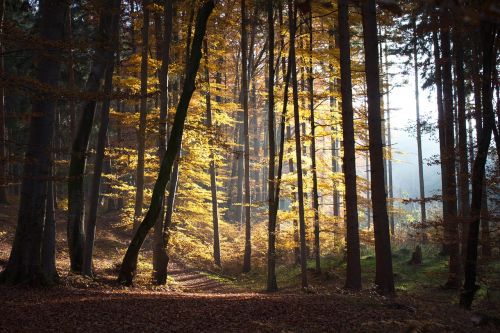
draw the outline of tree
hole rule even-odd
[[[350,39],[348,9],[348,0],[339,0],[338,5],[338,18],[341,80],[343,144],[344,149],[343,166],[345,183],[346,223],[347,257],[346,280],[345,287],[349,289],[357,290],[361,289],[361,277],[358,216],[356,174],[356,163],[354,130],[352,100],[351,66],[350,51]]]
[[[290,49],[290,65],[292,84],[293,99],[294,119],[294,126],[295,144],[297,171],[297,192],[299,212],[300,255],[301,273],[301,284],[302,288],[308,288],[307,271],[307,260],[306,237],[305,223],[303,178],[302,169],[302,148],[300,128],[299,99],[298,92],[297,72],[295,46],[295,37],[297,26],[297,9],[294,5],[291,0],[288,0],[289,11]]]
[[[394,292],[394,287],[390,241],[386,194],[384,180],[380,175],[384,175],[384,169],[382,139],[380,101],[380,87],[378,59],[378,44],[376,10],[375,0],[364,0],[361,7],[362,11],[363,39],[365,52],[365,67],[368,102],[369,151],[370,153],[371,193],[373,210],[373,218],[375,241],[376,263],[376,270],[375,283],[379,292],[383,294],[389,294]]]
[[[444,138],[445,154],[442,163],[444,163],[444,171],[443,176],[446,180],[445,183],[446,187],[443,190],[443,201],[447,201],[447,210],[444,216],[445,241],[449,252],[449,272],[446,287],[455,289],[460,287],[460,259],[459,254],[456,188],[455,155],[454,124],[454,108],[453,101],[451,61],[450,38],[449,24],[446,24],[448,12],[445,8],[440,8],[440,21],[442,25],[440,32],[440,36],[442,56],[443,111],[444,117]]]
[[[98,204],[100,192],[101,179],[103,167],[108,130],[111,95],[113,87],[113,77],[115,61],[115,53],[118,47],[118,41],[120,14],[120,0],[113,0],[111,9],[112,13],[110,39],[112,43],[106,53],[106,65],[104,83],[104,90],[105,98],[101,106],[101,113],[95,161],[90,193],[90,199],[87,218],[85,223],[86,231],[82,274],[89,276],[93,276],[92,267],[93,249],[97,216]]]
[[[243,206],[244,204],[245,228],[245,243],[243,267],[243,272],[245,273],[251,271],[251,237],[250,194],[250,174],[249,151],[249,123],[248,100],[248,67],[247,48],[248,40],[247,33],[246,0],[241,0],[241,18],[242,22],[241,27],[241,38],[242,70],[242,83],[241,87],[242,91],[243,120],[244,154],[244,189],[245,189]]]
[[[85,92],[95,97],[83,102],[81,116],[72,144],[68,180],[68,210],[67,237],[71,266],[71,270],[75,272],[81,272],[83,267],[85,239],[84,220],[84,176],[87,158],[87,153],[97,101],[97,97],[106,66],[106,49],[110,42],[112,14],[112,0],[104,0],[100,9],[99,26],[97,36],[95,40],[95,52],[93,57],[89,75],[86,82],[85,88]]]
[[[274,68],[274,10],[272,1],[268,1],[267,4],[268,42],[268,81],[267,85],[268,91],[268,134],[269,140],[268,145],[269,149],[268,186],[268,242],[267,265],[267,291],[272,292],[278,289],[276,278],[276,232],[277,212],[276,201],[279,201],[279,197],[276,197],[277,189],[275,189],[275,158],[276,152],[274,110],[275,105],[274,98],[274,79],[275,75]],[[282,155],[281,157],[281,166],[282,164]]]
[[[482,62],[483,72],[481,89],[482,105],[482,128],[478,143],[478,149],[472,170],[472,184],[471,221],[469,228],[465,266],[465,279],[462,292],[460,298],[460,305],[466,309],[470,309],[475,293],[479,289],[476,284],[478,240],[483,191],[483,184],[485,176],[485,167],[492,134],[495,123],[492,101],[493,97],[492,76],[492,59],[496,59],[496,51],[494,42],[497,29],[493,23],[486,21],[482,21],[480,29],[481,33],[482,55]]]
[[[136,226],[142,213],[144,196],[144,159],[145,151],[146,129],[147,106],[148,70],[149,38],[149,22],[150,12],[148,7],[149,5],[149,0],[143,0],[143,9],[142,44],[141,63],[140,78],[141,84],[140,89],[141,93],[140,106],[140,114],[139,129],[137,135],[138,140],[137,159],[136,190],[136,195],[134,211],[134,225]]]
[[[168,139],[167,132],[167,124],[169,100],[168,87],[169,89],[169,71],[172,35],[173,29],[173,0],[166,0],[163,9],[164,24],[163,39],[161,43],[161,66],[158,73],[160,85],[159,136],[159,149],[160,163],[163,160]],[[164,215],[165,202],[162,205],[162,211],[154,227],[153,269],[153,277],[156,284],[161,285],[165,284],[167,280],[167,276],[168,256],[166,250],[166,236],[164,226]]]
[[[196,20],[195,30],[188,63],[186,64],[184,85],[182,92],[177,108],[165,154],[160,166],[158,177],[155,183],[150,206],[143,220],[139,226],[127,250],[121,266],[118,278],[118,282],[127,285],[131,285],[134,277],[137,266],[137,260],[139,251],[149,231],[154,225],[160,213],[166,186],[171,176],[173,165],[177,155],[180,150],[185,121],[190,101],[195,88],[195,81],[202,55],[201,51],[206,29],[206,24],[215,5],[215,1],[211,0],[206,0],[199,7]]]
[[[211,193],[212,208],[213,240],[213,250],[214,264],[219,267],[221,267],[220,241],[219,236],[219,219],[217,195],[217,186],[216,169],[214,153],[210,150],[210,164],[209,169]],[[210,131],[213,127],[211,102],[210,83],[208,56],[208,44],[206,38],[204,42],[205,64],[205,75],[207,83],[207,90],[205,94],[206,104],[206,125]]]
[[[4,87],[0,87],[0,155],[0,203],[4,204],[8,203],[6,187],[7,181],[6,177],[7,167],[6,141],[5,124],[5,92]],[[4,17],[5,7],[5,0],[0,0],[0,35],[3,34]],[[1,38],[0,41],[0,76],[4,76],[4,59],[3,54],[4,50]]]
[[[31,119],[29,129],[29,142],[24,162],[23,175],[17,227],[13,244],[8,263],[1,276],[1,281],[12,284],[26,283],[35,284],[49,284],[53,282],[50,275],[45,274],[44,269],[53,265],[42,265],[42,252],[46,211],[47,187],[51,172],[51,155],[47,153],[51,150],[56,102],[58,94],[55,90],[59,82],[61,61],[58,55],[60,51],[57,46],[63,41],[68,5],[67,1],[41,1],[40,6],[40,28],[39,36],[44,45],[43,49],[38,55],[37,78],[40,83],[50,89],[50,93],[32,100]]]

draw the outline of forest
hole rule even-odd
[[[144,331],[149,332],[500,332],[500,6],[493,0],[0,0],[0,332]]]

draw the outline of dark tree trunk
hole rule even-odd
[[[465,267],[465,279],[462,293],[460,299],[460,305],[466,309],[470,309],[475,293],[479,287],[476,286],[477,258],[480,218],[485,175],[485,167],[492,134],[495,123],[492,101],[493,97],[492,80],[492,59],[496,59],[496,53],[494,47],[496,28],[493,23],[483,21],[481,24],[481,38],[483,50],[482,61],[483,68],[482,85],[482,92],[483,122],[481,134],[478,141],[478,149],[472,170],[472,190],[471,213],[471,221],[469,229]]]
[[[5,90],[3,86],[0,89],[0,204],[8,204],[7,193],[7,183],[8,185],[7,176],[8,162],[6,150],[5,108]],[[0,0],[0,36],[3,34],[4,17],[5,5],[5,0]],[[4,75],[4,49],[2,41],[0,37],[0,77]]]
[[[241,27],[242,31],[241,36],[242,68],[242,94],[243,116],[244,156],[244,198],[245,234],[245,245],[243,265],[243,272],[245,273],[251,271],[251,232],[250,209],[250,189],[249,174],[250,170],[249,157],[249,123],[248,100],[248,71],[247,67],[248,63],[247,54],[247,46],[248,42],[246,24],[247,26],[246,9],[246,0],[241,0],[241,17],[242,22]]]
[[[136,271],[139,251],[149,231],[154,225],[160,213],[164,198],[165,189],[168,182],[169,182],[175,160],[180,150],[185,121],[190,101],[195,88],[195,81],[202,55],[201,51],[206,29],[206,24],[215,4],[214,0],[207,0],[202,3],[198,11],[189,61],[186,65],[186,72],[183,90],[179,102],[175,116],[165,154],[161,164],[158,176],[153,189],[151,204],[142,222],[139,226],[130,244],[124,257],[118,278],[119,282],[126,285],[131,285]]]
[[[267,265],[267,291],[272,292],[277,291],[278,288],[276,278],[276,233],[277,211],[276,201],[279,201],[279,197],[276,197],[277,190],[275,190],[275,156],[276,154],[274,108],[274,44],[275,37],[274,32],[273,2],[268,0],[267,5],[268,41],[268,82],[267,86],[268,90],[268,118],[269,156],[268,179],[268,242]]]
[[[46,213],[47,187],[48,181],[51,175],[51,159],[50,154],[55,113],[55,100],[56,92],[43,98],[34,99],[32,106],[31,119],[29,131],[29,142],[25,156],[21,195],[16,232],[8,263],[0,278],[1,281],[11,284],[26,283],[37,284],[52,283],[44,275],[42,269],[42,247],[44,235],[44,221]],[[68,4],[64,1],[42,1],[40,5],[40,38],[53,46],[63,42]],[[39,57],[37,78],[42,85],[57,89],[60,73],[61,62],[57,55],[61,52],[56,48],[45,48]]]
[[[84,175],[86,166],[88,145],[92,128],[97,101],[95,99],[84,102],[82,109],[81,117],[74,138],[72,146],[68,180],[68,213],[67,236],[71,266],[71,270],[75,272],[81,272],[83,267],[85,235],[84,228]],[[85,91],[90,94],[94,95],[98,94],[100,88],[106,65],[106,45],[110,43],[111,16],[112,0],[107,0],[106,5],[103,6],[99,23],[99,32],[95,42],[97,44],[95,55],[92,62],[89,76],[86,83]]]
[[[458,25],[454,28],[453,37],[453,47],[455,62],[456,87],[457,101],[458,127],[458,147],[459,169],[458,177],[459,207],[459,215],[461,219],[462,239],[462,256],[465,256],[468,231],[468,224],[464,220],[469,217],[469,173],[467,143],[466,107],[466,96],[464,80],[464,69],[463,65],[464,59],[464,52],[462,44],[462,34]]]
[[[425,239],[425,230],[423,229],[426,223],[426,215],[425,192],[424,180],[423,167],[422,144],[421,134],[422,134],[420,117],[419,88],[418,56],[416,28],[416,23],[414,20],[413,25],[413,50],[414,72],[415,80],[414,82],[415,96],[416,123],[418,166],[419,181],[420,203],[421,221],[422,228],[421,232],[423,236],[422,239]]]
[[[444,164],[444,174],[446,187],[443,193],[444,195],[443,200],[447,202],[447,212],[444,217],[445,239],[449,253],[449,272],[446,287],[455,289],[460,287],[460,263],[458,233],[457,208],[455,155],[454,116],[453,94],[452,87],[453,83],[452,76],[452,71],[449,26],[443,26],[440,33],[442,57],[443,108],[444,120],[445,155],[442,161]],[[443,11],[441,15],[447,14]],[[444,22],[444,18],[439,21]]]
[[[312,193],[312,203],[314,214],[314,245],[315,267],[316,273],[321,273],[321,265],[320,256],[321,252],[320,245],[320,231],[319,208],[318,179],[317,174],[316,151],[316,137],[315,130],[316,128],[314,110],[314,91],[313,62],[312,58],[313,54],[313,24],[312,13],[310,10],[308,19],[309,23],[309,57],[308,78],[310,122],[311,130],[311,145],[310,149],[311,159],[311,168],[313,184]]]
[[[445,148],[444,114],[443,97],[442,72],[441,58],[438,34],[439,28],[437,27],[438,23],[437,17],[434,14],[433,19],[433,23],[436,27],[432,33],[435,70],[436,95],[437,99],[438,121],[438,131],[440,151],[440,167],[441,171],[442,203],[442,211],[443,221],[448,211],[448,201],[444,199],[447,186],[446,183],[446,177],[444,177],[445,171],[445,157],[446,153]],[[447,242],[443,239],[441,254],[446,255],[450,252],[449,251]]]
[[[297,10],[291,0],[288,0],[289,12],[290,46],[290,64],[293,96],[294,114],[295,148],[296,152],[297,174],[297,190],[299,213],[300,254],[301,272],[301,285],[303,289],[308,287],[307,272],[307,259],[306,236],[305,223],[304,200],[302,165],[302,149],[300,128],[299,100],[298,91],[297,74],[296,61],[295,42],[296,26]]]
[[[114,53],[117,49],[118,43],[120,12],[120,0],[112,0],[111,8],[112,14],[110,37],[111,44],[109,49],[106,52],[106,66],[104,82],[104,90],[105,98],[101,106],[101,116],[99,129],[98,133],[97,144],[90,194],[88,213],[85,225],[86,229],[85,236],[86,234],[85,242],[82,274],[89,276],[93,276],[92,263],[98,205],[99,203],[101,181],[108,130],[111,95],[113,86],[114,58]]]
[[[141,68],[140,75],[141,87],[140,88],[141,95],[140,104],[140,112],[139,129],[137,135],[138,143],[138,147],[137,151],[138,155],[137,160],[136,187],[136,194],[134,212],[134,228],[136,228],[142,215],[144,192],[144,176],[145,154],[146,127],[147,117],[147,107],[148,69],[149,35],[149,20],[150,22],[149,0],[143,0],[143,15],[142,38]]]
[[[55,206],[55,182],[54,178],[55,174],[54,159],[54,154],[53,150],[54,144],[54,132],[52,138],[52,150],[50,153],[50,175],[47,184],[47,193],[44,228],[43,235],[41,266],[45,281],[57,281],[59,277],[56,266],[56,229]]]
[[[210,164],[209,168],[211,193],[212,209],[213,237],[213,250],[214,264],[219,267],[221,266],[220,239],[219,238],[219,218],[218,209],[217,192],[216,169],[214,154],[211,150],[210,153]],[[208,55],[208,44],[206,38],[204,42],[205,64],[205,74],[207,85],[207,90],[205,94],[206,102],[206,124],[210,133],[213,133],[214,125],[213,126],[211,102],[210,81]],[[212,139],[211,139],[209,144],[213,144]]]
[[[373,211],[373,219],[375,239],[376,265],[376,272],[375,283],[379,292],[383,294],[389,294],[394,292],[394,287],[389,229],[389,224],[387,212],[387,204],[384,180],[384,170],[381,122],[380,101],[380,87],[378,61],[378,44],[376,11],[375,0],[368,0],[363,2],[362,7],[362,14],[365,56],[365,67],[367,87],[368,107],[369,145],[370,156],[371,188]]]
[[[345,184],[346,220],[347,258],[346,279],[345,288],[356,290],[361,290],[361,278],[360,255],[357,197],[355,144],[352,99],[351,66],[350,51],[350,39],[348,9],[348,0],[339,0],[338,5],[338,16],[340,59],[341,88],[342,104],[343,144],[344,150],[343,165]]]
[[[160,85],[159,136],[159,152],[160,162],[163,160],[168,138],[167,135],[167,125],[169,98],[168,94],[169,82],[170,47],[172,38],[173,24],[173,0],[166,0],[164,6],[164,26],[163,39],[161,43],[161,66],[158,73]],[[154,227],[153,267],[153,278],[155,283],[159,285],[164,285],[167,281],[167,275],[168,257],[166,249],[166,235],[164,231],[164,204],[163,202],[161,211]]]

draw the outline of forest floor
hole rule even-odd
[[[115,284],[118,264],[130,238],[130,231],[109,223],[102,224],[97,233],[95,263],[96,279],[90,279],[68,273],[69,262],[66,250],[64,214],[58,217],[57,263],[61,282],[51,287],[38,288],[0,286],[0,332],[73,332],[77,331],[94,332],[136,331],[149,332],[500,332],[500,322],[494,315],[498,309],[491,304],[476,307],[476,312],[463,311],[456,305],[456,291],[445,291],[435,286],[414,286],[409,283],[400,283],[396,296],[382,298],[369,287],[358,293],[350,293],[341,288],[342,282],[335,270],[326,270],[321,276],[310,271],[311,288],[304,293],[297,284],[297,269],[279,267],[280,292],[271,294],[263,291],[262,271],[236,277],[193,268],[177,261],[170,263],[168,283],[165,287],[153,286],[150,281],[151,270],[149,265],[151,252],[146,243],[138,273],[135,287],[127,288]],[[0,206],[0,272],[7,262],[15,228],[15,210]],[[364,262],[369,263],[373,258],[368,257]],[[412,271],[408,274],[419,274]]]

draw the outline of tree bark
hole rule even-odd
[[[71,267],[72,272],[81,272],[83,267],[85,238],[84,223],[84,190],[83,186],[87,157],[87,151],[97,102],[96,99],[85,101],[82,108],[81,116],[72,146],[68,180],[68,212],[67,235]],[[95,42],[97,44],[90,71],[86,84],[85,91],[90,94],[97,95],[101,86],[101,82],[106,66],[106,46],[110,41],[111,18],[112,14],[109,9],[112,7],[111,0],[105,0],[107,1],[102,10],[99,22],[99,32]]]
[[[415,96],[416,124],[418,165],[420,200],[420,206],[421,218],[420,220],[422,228],[421,232],[422,234],[422,239],[425,240],[425,232],[424,227],[426,223],[426,215],[425,192],[425,187],[423,169],[422,142],[421,136],[422,132],[421,129],[420,114],[419,91],[420,88],[419,85],[418,54],[417,44],[416,25],[415,20],[413,23],[413,50],[414,72],[415,80],[414,82]]]
[[[118,43],[120,12],[120,0],[112,0],[111,6],[112,15],[110,36],[109,36],[111,43],[110,47],[106,52],[106,66],[104,82],[104,89],[105,98],[101,106],[101,114],[100,125],[98,133],[96,153],[90,193],[90,199],[87,218],[85,225],[86,226],[84,252],[83,265],[82,274],[89,276],[93,276],[92,262],[98,206],[100,194],[100,189],[107,137],[109,121],[109,116],[112,90],[113,86],[114,60],[114,54],[117,49]]]
[[[389,224],[387,212],[387,204],[384,180],[384,170],[381,122],[380,101],[380,86],[378,62],[378,44],[376,10],[375,0],[365,0],[362,4],[363,39],[365,52],[365,67],[367,87],[368,107],[369,145],[370,156],[371,188],[373,211],[373,219],[375,239],[376,265],[376,273],[375,282],[378,291],[382,294],[390,294],[395,291],[394,286],[389,228]]]
[[[297,170],[297,191],[299,211],[299,224],[300,246],[301,280],[301,285],[303,289],[308,288],[307,269],[307,259],[306,236],[305,223],[303,177],[302,170],[302,156],[301,132],[299,108],[299,102],[297,76],[296,60],[295,41],[297,14],[297,10],[291,0],[288,0],[289,11],[290,49],[290,61],[293,96],[295,143]]]
[[[167,126],[169,98],[168,94],[169,82],[170,48],[172,39],[173,25],[173,0],[166,0],[164,4],[164,28],[163,39],[161,45],[161,66],[158,73],[160,85],[159,136],[159,150],[160,164],[163,159],[168,139],[167,134]],[[163,201],[161,212],[154,226],[153,268],[153,278],[155,283],[159,285],[164,285],[167,281],[167,275],[168,257],[166,249],[166,234],[164,231],[164,211],[165,205]]]
[[[248,100],[248,71],[247,67],[248,63],[247,54],[247,48],[248,40],[246,25],[247,25],[246,8],[246,0],[241,0],[241,18],[242,22],[241,27],[241,40],[242,62],[242,95],[243,117],[244,154],[244,187],[245,191],[244,196],[245,236],[245,245],[243,265],[243,272],[245,273],[251,271],[251,231],[250,208],[250,189],[249,174],[250,170],[249,157],[249,123]]]
[[[268,0],[267,5],[268,41],[268,125],[269,149],[268,186],[268,243],[267,266],[267,292],[273,292],[278,290],[276,278],[276,233],[277,211],[275,201],[279,201],[279,197],[276,197],[275,182],[275,156],[276,154],[274,110],[274,78],[275,74],[274,65],[274,23],[273,2]]]
[[[478,149],[473,166],[472,179],[471,224],[470,222],[465,267],[465,279],[462,292],[460,298],[460,305],[466,309],[470,309],[475,293],[479,289],[476,285],[477,257],[480,218],[485,175],[485,167],[492,134],[495,123],[492,101],[493,97],[492,88],[492,61],[496,56],[496,52],[494,48],[494,40],[496,32],[496,27],[491,22],[483,21],[481,24],[481,38],[483,50],[482,62],[483,68],[482,92],[483,122],[482,130],[478,143]]]
[[[7,193],[7,183],[8,185],[7,176],[8,162],[6,150],[6,139],[5,116],[5,90],[3,86],[0,89],[0,204],[8,204]],[[3,34],[4,17],[5,7],[5,0],[0,0],[0,36]],[[0,37],[0,77],[4,76],[4,49],[2,41]]]
[[[313,60],[312,61],[313,53],[313,22],[312,13],[310,10],[308,19],[309,23],[309,55],[308,78],[310,122],[311,130],[311,145],[310,149],[311,159],[311,168],[313,184],[312,193],[312,200],[314,215],[314,243],[315,269],[317,274],[321,273],[321,260],[320,256],[321,252],[320,245],[320,230],[319,207],[318,180],[317,174],[316,151],[316,137],[315,130],[316,128],[314,111],[314,93]]]
[[[349,25],[348,0],[339,0],[338,5],[338,16],[341,84],[342,108],[343,142],[344,151],[343,160],[343,164],[345,184],[345,190],[347,245],[347,262],[345,287],[348,289],[357,290],[361,290],[361,278],[358,213],[357,200],[356,169],[355,144],[352,100],[351,64],[350,53],[350,38]]]
[[[462,42],[462,36],[461,29],[457,21],[453,34],[453,47],[455,62],[456,85],[458,126],[458,150],[459,168],[458,179],[459,207],[459,215],[461,219],[461,227],[462,235],[461,239],[462,249],[462,257],[466,252],[466,247],[468,231],[468,224],[464,220],[469,217],[470,204],[469,206],[469,173],[467,143],[466,107],[466,99],[464,71],[464,52]]]
[[[449,270],[448,278],[445,287],[455,289],[460,287],[460,263],[458,235],[457,206],[456,183],[455,160],[454,114],[453,96],[452,85],[453,84],[452,75],[449,26],[443,26],[440,32],[442,59],[443,106],[444,120],[445,155],[443,160],[444,164],[444,176],[446,180],[446,187],[443,193],[444,195],[443,200],[447,202],[447,212],[444,217],[445,239],[449,252]],[[449,14],[442,9],[440,15],[444,15]],[[441,16],[441,23],[446,20]]]
[[[216,170],[215,157],[210,146],[210,153],[209,157],[210,161],[209,169],[211,194],[212,208],[213,240],[213,250],[214,264],[219,267],[221,267],[220,239],[219,236],[219,219],[217,195],[217,187]],[[210,133],[213,133],[214,125],[212,119],[211,97],[210,86],[209,64],[208,59],[208,44],[206,38],[204,42],[205,64],[205,74],[207,85],[207,90],[205,94],[206,102],[206,124]],[[209,144],[213,146],[213,141],[211,138]]]
[[[118,279],[119,284],[131,285],[134,277],[137,266],[138,253],[149,231],[154,225],[160,213],[164,197],[165,189],[171,175],[174,162],[180,150],[185,121],[190,101],[195,88],[195,81],[202,55],[201,51],[202,45],[206,30],[206,25],[209,17],[215,5],[215,1],[211,0],[206,0],[201,5],[198,11],[192,45],[189,60],[186,66],[186,73],[183,90],[181,95],[175,116],[165,154],[161,164],[158,176],[153,189],[151,204],[142,222],[139,226],[128,248],[122,263]]]
[[[12,284],[26,283],[35,284],[43,284],[50,283],[43,274],[42,267],[42,250],[44,226],[46,212],[47,188],[48,180],[51,174],[51,159],[50,154],[55,113],[56,93],[40,98],[34,99],[32,105],[31,120],[29,130],[29,142],[25,157],[17,227],[8,263],[0,277],[0,281]],[[54,45],[58,45],[63,42],[68,5],[67,1],[42,1],[40,5],[40,38]],[[37,78],[42,85],[56,89],[59,81],[61,61],[57,56],[60,52],[60,49],[47,47],[39,56]]]
[[[149,5],[149,0],[143,0],[143,15],[142,38],[141,68],[140,77],[141,84],[140,89],[141,94],[140,105],[140,112],[139,129],[137,135],[138,142],[137,157],[136,188],[136,194],[134,210],[134,228],[136,228],[142,214],[144,195],[144,176],[145,154],[146,126],[148,109],[147,111],[148,65],[149,31],[150,12],[148,7]]]

